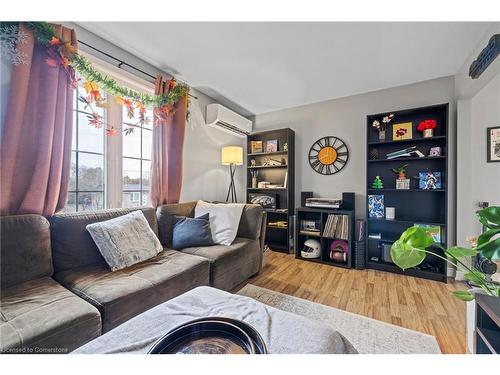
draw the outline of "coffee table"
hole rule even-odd
[[[158,338],[179,325],[192,320],[210,316],[218,316],[242,320],[255,328],[263,338],[270,354],[311,354],[332,353],[345,354],[358,353],[345,337],[330,327],[307,318],[280,310],[263,304],[248,297],[236,295],[210,287],[198,287],[151,309],[139,315],[74,351],[73,353],[146,353],[151,346]]]

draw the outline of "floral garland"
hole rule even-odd
[[[51,25],[45,22],[24,22],[34,33],[38,43],[46,47],[48,56],[45,61],[50,67],[63,67],[72,85],[76,88],[77,82],[74,71],[85,79],[83,86],[88,95],[85,97],[81,95],[77,98],[92,113],[87,116],[91,125],[100,129],[104,124],[103,117],[96,112],[93,105],[104,109],[107,105],[100,93],[100,89],[115,96],[117,104],[124,105],[127,109],[127,116],[131,119],[135,118],[134,109],[139,109],[139,120],[135,125],[141,125],[148,124],[150,120],[145,115],[147,106],[155,107],[154,116],[162,123],[173,113],[175,104],[189,93],[189,86],[182,84],[178,84],[174,78],[168,81],[168,92],[164,95],[150,95],[138,92],[119,85],[116,81],[96,70],[92,63],[82,56],[70,42],[58,37]],[[0,36],[16,34],[14,28],[18,28],[18,23],[2,22],[0,26]],[[111,126],[106,126],[106,135],[114,135],[118,130]],[[134,126],[124,129],[125,135],[133,132]]]

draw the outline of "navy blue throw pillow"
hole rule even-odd
[[[173,226],[172,249],[179,250],[190,247],[197,247],[210,246],[214,245],[209,220],[209,213],[196,218],[183,217],[174,215]]]

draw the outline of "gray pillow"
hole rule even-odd
[[[173,225],[172,248],[176,250],[179,250],[190,247],[201,247],[214,245],[209,220],[209,213],[195,218],[183,217],[174,215]]]
[[[162,245],[149,225],[142,211],[138,210],[116,218],[87,225],[86,228],[90,234],[102,255],[112,271],[119,270],[154,257],[163,250]]]

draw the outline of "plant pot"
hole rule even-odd
[[[425,129],[423,132],[423,137],[425,138],[429,138],[433,137],[434,129]]]
[[[398,177],[400,179],[406,179],[406,172],[399,172]]]
[[[384,130],[379,130],[379,141],[385,141],[386,137],[386,131]]]

